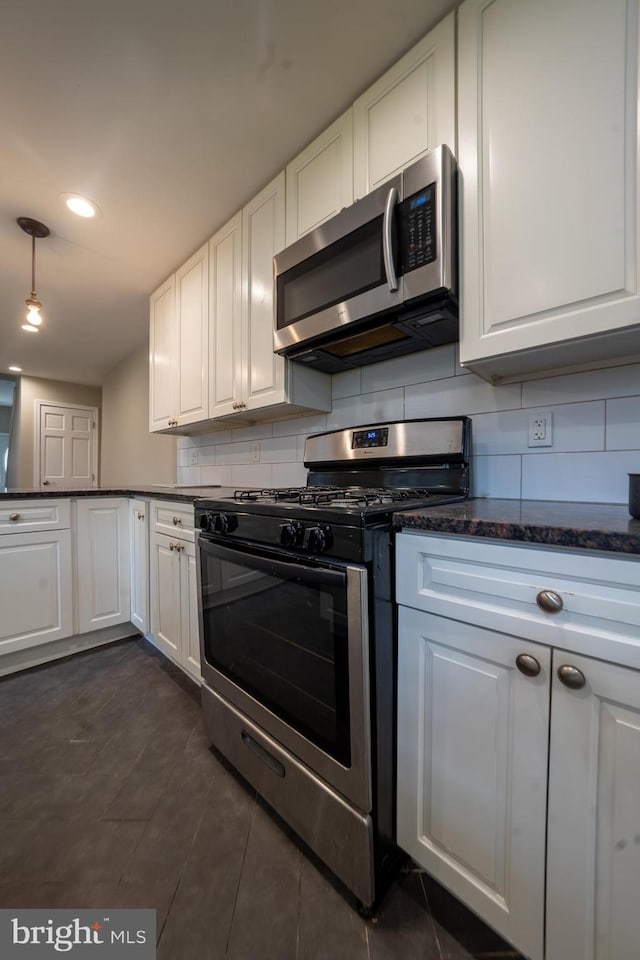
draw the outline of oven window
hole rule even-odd
[[[371,221],[277,277],[277,328],[281,329],[307,316],[349,299],[386,282],[382,246],[382,216]]]
[[[201,541],[200,551],[205,658],[207,662],[233,681],[293,728],[344,765],[350,766],[350,737],[347,608],[347,582],[345,572],[276,562],[271,567],[268,560],[222,549]]]

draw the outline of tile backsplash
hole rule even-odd
[[[218,483],[228,486],[279,486],[303,484],[307,475],[303,465],[304,440],[309,434],[364,423],[406,418],[433,417],[467,414],[473,418],[473,492],[474,496],[621,503],[627,503],[628,472],[640,472],[640,363],[504,385],[493,386],[458,366],[454,344],[333,376],[331,412],[325,415],[308,416],[178,439],[177,479],[184,483]],[[538,411],[552,414],[552,447],[528,447],[528,419]]]

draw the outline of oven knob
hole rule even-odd
[[[207,511],[207,512],[202,514],[199,519],[199,526],[202,531],[206,532],[211,530],[212,526],[212,518],[213,516],[211,512]]]
[[[281,525],[280,530],[280,541],[283,546],[292,547],[298,546],[302,543],[304,531],[302,524],[298,522],[288,522]]]
[[[332,545],[333,539],[331,528],[327,525],[308,528],[307,543],[308,550],[312,553],[322,553]]]
[[[212,521],[212,527],[215,533],[224,534],[233,532],[238,527],[238,522],[237,517],[233,514],[218,513],[214,515]]]

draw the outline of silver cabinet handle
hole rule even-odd
[[[170,426],[174,426],[178,425],[178,420],[174,419],[169,419],[168,421],[168,425]]]
[[[169,547],[170,551],[172,551],[172,552],[176,549],[176,545],[174,543],[170,542]]]
[[[19,521],[20,517],[20,513],[11,513],[9,517],[11,521],[15,522]]]
[[[524,675],[530,677],[534,677],[539,675],[541,670],[540,664],[536,658],[528,654],[521,654],[516,657],[516,665],[519,671]]]
[[[233,402],[232,407],[237,410],[238,408],[238,404],[237,402]]]
[[[174,516],[172,520],[174,526],[181,525],[182,521],[181,518]]]
[[[540,609],[548,613],[554,614],[560,612],[563,608],[563,602],[562,598],[557,592],[549,590],[541,590],[536,597],[536,602]]]
[[[51,483],[46,479],[42,481],[42,485],[48,485]]]
[[[392,238],[393,230],[393,220],[395,208],[398,201],[398,192],[395,187],[391,187],[387,196],[383,220],[383,237],[382,235],[384,265],[388,286],[391,292],[398,290],[398,281],[393,260]]]
[[[138,512],[137,513],[137,517],[139,520],[143,520],[145,516],[144,513]]]
[[[575,667],[567,664],[562,664],[557,671],[557,675],[560,681],[567,687],[575,690],[582,689],[586,683],[586,679],[582,671]]]

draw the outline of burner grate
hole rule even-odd
[[[240,502],[263,503],[293,503],[305,506],[313,506],[330,505],[334,507],[365,507],[417,500],[428,500],[434,497],[434,492],[424,488],[381,488],[321,486],[306,486],[289,488],[266,488],[255,490],[238,489],[234,493],[234,500]]]

